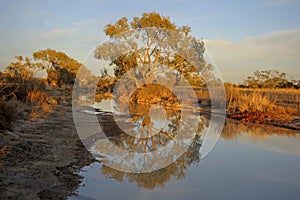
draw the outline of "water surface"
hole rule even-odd
[[[104,162],[96,162],[88,166],[84,167],[80,173],[84,177],[80,187],[77,191],[77,196],[71,196],[70,199],[82,199],[86,198],[95,199],[157,199],[246,199],[300,199],[300,133],[295,131],[268,126],[239,124],[233,121],[227,120],[221,136],[217,144],[211,153],[203,159],[201,159],[200,148],[201,150],[201,137],[196,138],[186,153],[182,155],[179,159],[170,165],[163,169],[149,173],[142,173],[138,174],[130,173],[126,173],[106,166]],[[209,116],[203,117],[207,119],[209,125]]]

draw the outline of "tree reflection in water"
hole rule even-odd
[[[181,126],[186,127],[185,133],[188,139],[191,134],[189,127],[194,121],[181,121],[181,109],[173,109],[160,106],[155,107],[152,113],[153,104],[135,104],[131,103],[128,108],[129,110],[131,123],[128,122],[128,118],[116,117],[112,115],[99,115],[98,117],[101,127],[107,138],[117,146],[129,152],[142,153],[156,152],[158,150],[168,145],[178,133],[178,127]],[[197,114],[193,113],[194,117],[200,118],[198,128],[191,144],[184,153],[175,160],[165,167],[155,171],[143,173],[132,173],[120,171],[105,164],[105,160],[101,168],[102,172],[105,176],[113,178],[120,182],[125,178],[127,178],[129,182],[134,182],[140,187],[151,189],[162,186],[172,179],[181,179],[185,178],[185,171],[194,163],[198,163],[200,160],[200,148],[202,144],[201,131],[210,124],[207,116]],[[127,156],[126,159],[133,159],[134,157]],[[134,137],[135,134],[140,136],[138,138]],[[122,129],[118,126],[122,123]],[[158,163],[160,158],[157,155]],[[126,131],[123,127],[127,127]],[[174,158],[166,158],[170,160]],[[127,160],[123,162],[131,162]],[[126,133],[131,131],[131,134]]]
[[[186,170],[193,164],[200,162],[200,148],[202,142],[199,135],[197,135],[194,140],[192,144],[184,154],[178,159],[174,162],[168,166],[159,170],[153,172],[147,173],[128,173],[117,170],[103,164],[101,168],[102,173],[106,176],[114,179],[120,182],[122,182],[124,178],[127,178],[130,183],[137,183],[138,187],[142,187],[148,189],[153,189],[158,187],[162,187],[168,182],[173,179],[184,179]]]
[[[174,137],[178,134],[180,122],[181,114],[180,110],[167,109],[165,110],[160,107],[162,106],[156,106],[144,104],[145,105],[130,104],[129,110],[131,116],[129,119],[132,123],[122,126],[123,130],[125,130],[127,134],[126,133],[114,135],[111,139],[118,146],[123,148],[130,152],[145,153],[156,151],[161,147],[165,146],[174,139]],[[120,120],[123,124],[130,121],[121,118],[115,117],[116,120]]]
[[[199,163],[201,155],[200,150],[202,143],[202,138],[201,133],[205,128],[209,126],[210,115],[200,114],[201,119],[198,128],[196,136],[188,149],[176,160],[169,165],[156,171],[144,173],[131,173],[120,171],[106,165],[105,164],[105,160],[101,166],[101,173],[107,177],[112,178],[121,183],[125,178],[131,183],[135,183],[139,187],[145,188],[151,190],[160,187],[164,187],[166,183],[174,179],[184,179],[186,175],[186,171],[191,165]],[[118,127],[113,116],[111,115],[99,115],[99,121],[103,130],[108,138],[115,144],[124,149],[137,152],[153,152],[161,146],[165,146],[169,141],[173,141],[171,137],[175,136],[180,124],[180,109],[165,109],[165,112],[168,130],[163,134],[154,134],[150,137],[141,138],[137,139],[133,136],[127,134]],[[221,137],[226,140],[234,140],[239,137],[246,139],[249,138],[255,141],[263,140],[269,136],[284,137],[293,137],[298,136],[296,132],[291,130],[276,128],[270,126],[258,125],[252,125],[240,123],[233,120],[226,120],[226,125],[223,130]],[[159,112],[153,112],[158,115],[151,114],[151,105],[145,104],[130,104],[129,111],[134,125],[140,128],[140,131],[150,125],[154,128],[155,120],[164,118]],[[128,129],[132,129],[133,126],[128,126]],[[184,125],[188,127],[188,122]]]
[[[196,164],[200,162],[200,150],[202,142],[200,134],[197,134],[191,145],[185,153],[179,158],[174,162],[168,166],[159,170],[148,173],[128,173],[116,170],[104,164],[103,164],[101,168],[101,172],[107,177],[112,178],[121,183],[125,178],[131,183],[136,183],[140,187],[145,188],[151,190],[160,187],[164,187],[166,183],[174,179],[184,179],[186,171],[191,165]],[[261,125],[245,124],[232,120],[227,120],[226,125],[223,130],[221,137],[226,140],[235,140],[240,137],[240,138],[245,140],[250,139],[256,142],[267,139],[270,136],[277,136],[274,138],[283,139],[286,137],[299,138],[296,131],[269,126]],[[208,125],[209,121],[209,116],[201,115],[202,121],[199,125],[199,130],[201,130]]]

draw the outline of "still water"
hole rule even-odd
[[[286,199],[300,199],[300,132],[267,126],[239,124],[233,121],[226,120],[225,126],[217,143],[209,155],[202,159],[200,154],[201,144],[201,137],[197,137],[186,152],[177,160],[170,165],[162,169],[149,173],[126,173],[109,167],[102,162],[96,162],[83,168],[80,174],[83,178],[81,186],[77,189],[77,195],[72,196],[68,199],[141,199],[145,200],[150,199],[170,199],[174,200],[179,199]],[[160,115],[150,117],[159,119]],[[209,116],[204,116],[208,121],[209,125]],[[102,113],[96,113],[101,117]]]

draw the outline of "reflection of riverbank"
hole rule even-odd
[[[300,132],[298,131],[282,128],[271,126],[255,124],[248,124],[237,122],[238,121],[227,119],[221,137],[229,141],[239,141],[245,143],[249,143],[254,144],[262,148],[270,151],[291,153],[300,155],[300,144],[299,146],[300,138]]]

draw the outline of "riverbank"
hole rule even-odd
[[[0,144],[1,148],[0,165],[1,172],[0,177],[0,199],[65,199],[78,188],[82,178],[77,173],[81,168],[93,162],[92,157],[82,144],[76,132],[73,121],[72,110],[70,106],[65,106],[57,105],[51,113],[45,118],[39,118],[34,120],[18,118],[13,124],[13,131],[4,131],[0,130]]]
[[[197,111],[218,114],[218,104],[223,105],[226,103],[226,117],[232,119],[240,121],[244,123],[263,124],[297,130],[300,130],[300,89],[260,88],[253,89],[247,88],[243,88],[228,84],[225,85],[226,98],[222,90],[218,91],[214,91],[214,107],[217,107],[213,110],[211,109],[212,105],[211,100],[210,93],[207,88],[193,88],[193,89],[198,101]],[[130,97],[130,103],[134,104],[143,105],[159,104],[169,108],[180,109],[180,104],[172,92],[165,88],[153,86],[145,89],[142,87]],[[110,93],[105,95],[112,98],[112,94]],[[188,95],[181,98],[190,99]],[[123,98],[117,98],[118,101]],[[193,104],[196,102],[191,102],[189,103]]]
[[[245,123],[262,124],[270,125],[287,128],[291,129],[300,130],[300,89],[280,89],[258,88],[256,89],[242,88],[231,86],[226,86],[227,116],[229,118],[241,121]]]
[[[295,130],[300,130],[300,117],[294,116],[286,116],[278,114],[267,113],[259,112],[261,111],[258,111],[254,112],[248,112],[231,114],[227,116],[230,119],[232,119],[240,121],[243,123],[257,124],[261,124],[279,127]]]

